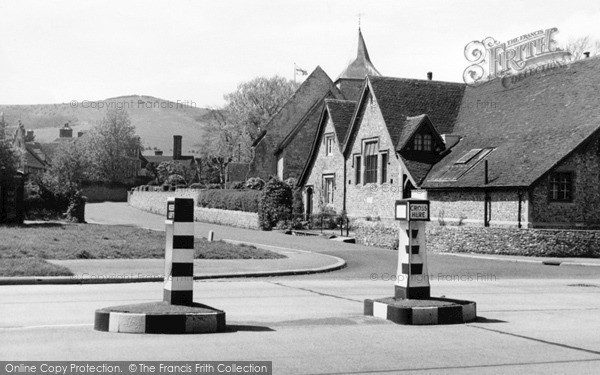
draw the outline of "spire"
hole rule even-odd
[[[360,26],[359,27],[358,44],[357,55],[356,59],[348,65],[346,69],[341,73],[337,80],[344,79],[364,79],[366,75],[374,75],[379,76],[381,75],[371,62],[365,42],[362,33]]]

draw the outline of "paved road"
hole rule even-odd
[[[469,270],[489,276],[482,279],[441,278],[431,277],[432,291],[437,295],[475,300],[478,304],[479,322],[446,326],[402,326],[362,315],[363,299],[390,296],[393,290],[393,282],[384,275],[394,271],[396,260],[394,252],[340,244],[319,239],[298,238],[272,233],[233,230],[198,223],[200,231],[216,227],[218,236],[272,244],[304,246],[348,259],[348,269],[327,274],[295,277],[204,281],[195,283],[195,300],[227,311],[228,333],[207,335],[138,335],[97,332],[92,330],[93,312],[98,308],[128,303],[160,300],[162,291],[162,283],[95,285],[21,286],[0,286],[0,360],[58,360],[273,360],[275,374],[369,374],[373,373],[462,374],[530,374],[567,373],[595,374],[600,366],[600,284],[597,267],[553,267],[522,264],[509,272],[500,269],[514,264],[432,255],[432,267],[462,276]],[[96,207],[123,219],[127,206],[91,205],[91,214]],[[130,212],[147,220],[160,226],[161,218]],[[485,268],[492,263],[502,263],[491,267],[498,275]],[[379,275],[371,280],[371,271]],[[551,276],[543,279],[541,273]]]

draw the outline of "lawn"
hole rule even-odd
[[[42,276],[71,275],[68,269],[47,263],[43,259],[119,259],[164,258],[165,248],[165,233],[127,226],[109,226],[89,224],[46,223],[9,227],[0,227],[0,276],[20,276],[29,275]],[[195,259],[277,259],[286,257],[277,253],[247,245],[237,245],[219,241],[209,242],[206,239],[195,237]]]

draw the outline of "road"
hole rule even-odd
[[[199,223],[199,229],[216,228],[220,236],[277,245],[301,246],[342,257],[348,261],[347,269],[326,274],[290,277],[204,281],[195,283],[195,300],[226,311],[229,332],[209,335],[140,335],[97,332],[92,329],[94,310],[105,306],[160,300],[162,291],[162,283],[95,285],[0,286],[0,360],[237,360],[270,360],[276,374],[349,374],[394,373],[443,374],[597,373],[600,363],[600,267],[556,267],[465,259],[439,255],[431,255],[432,294],[477,301],[479,319],[476,323],[442,326],[402,326],[362,315],[363,299],[390,296],[393,292],[393,273],[396,261],[395,252],[310,238],[295,239],[281,234],[234,230]],[[470,279],[468,274],[484,276]],[[150,217],[146,221],[163,219]]]

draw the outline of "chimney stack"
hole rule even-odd
[[[26,142],[32,142],[34,139],[34,131],[30,129],[26,131]]]
[[[589,58],[590,56],[590,52],[586,52],[582,53],[585,55],[585,58]]]
[[[432,80],[433,76],[433,73],[432,72],[428,72],[427,74],[427,78],[428,80]]]
[[[83,136],[84,134],[84,132],[82,131],[78,131],[77,135],[78,137],[78,138]]]
[[[163,151],[161,150],[155,150],[154,153],[155,156],[161,156],[163,155]]]
[[[182,155],[182,136],[180,135],[174,135],[173,138],[174,143],[173,150],[173,160],[180,160]]]
[[[64,124],[64,126],[59,131],[59,137],[62,138],[72,138],[73,132],[73,131],[70,127],[69,123],[68,122]]]

